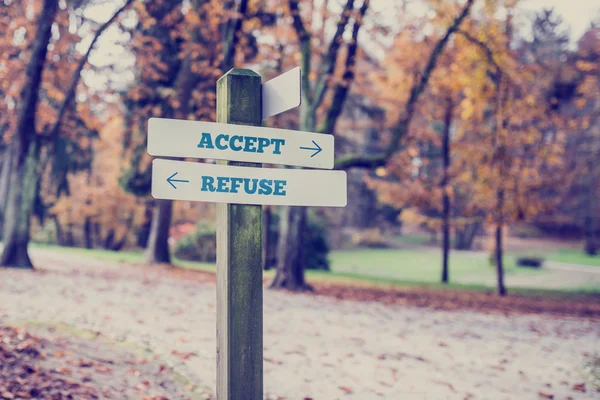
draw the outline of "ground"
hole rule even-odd
[[[505,302],[503,308],[456,307],[463,297],[440,297],[438,307],[417,307],[419,296],[391,296],[408,301],[377,302],[345,300],[352,297],[339,292],[341,299],[313,294],[293,294],[266,290],[264,303],[265,393],[267,399],[494,399],[600,399],[586,366],[596,363],[599,355],[600,323],[597,304],[579,304],[583,318],[567,317],[568,313],[510,313],[511,303]],[[51,341],[54,347],[59,339],[76,344],[67,346],[77,355],[67,359],[91,359],[134,360],[138,373],[122,382],[122,395],[111,398],[149,398],[160,395],[170,398],[213,399],[215,383],[215,278],[210,274],[154,267],[148,268],[52,251],[36,249],[32,252],[37,272],[0,269],[0,325],[20,326]],[[103,378],[90,368],[91,382],[100,387]],[[156,377],[162,365],[167,377],[161,380]],[[489,294],[480,303],[491,302]]]

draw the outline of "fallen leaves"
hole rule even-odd
[[[351,388],[344,386],[339,386],[338,388],[342,390],[344,393],[349,394],[353,393],[353,390]]]
[[[70,375],[72,371],[65,367],[57,367],[53,370],[46,370],[35,365],[46,358],[43,351],[46,341],[28,334],[22,330],[8,327],[0,327],[0,335],[2,339],[0,343],[0,398],[5,399],[23,399],[32,398],[55,399],[66,399],[65,392],[72,398],[99,399],[97,393],[90,387],[66,379],[58,375]]]
[[[195,352],[180,352],[176,350],[172,350],[171,353],[173,355],[183,360],[187,360],[192,357],[199,355]]]
[[[340,299],[389,304],[399,304],[443,310],[472,310],[487,313],[499,313],[507,315],[520,314],[538,314],[542,313],[560,316],[592,318],[600,318],[600,301],[591,301],[593,296],[576,298],[563,298],[557,299],[514,294],[500,298],[491,292],[480,292],[448,289],[440,290],[425,288],[400,288],[388,286],[376,286],[335,283],[311,282],[315,289],[313,296],[326,296]],[[542,335],[547,332],[539,331],[533,326],[534,333]]]
[[[572,388],[572,390],[579,392],[584,393],[586,392],[586,388],[585,383],[576,383]]]

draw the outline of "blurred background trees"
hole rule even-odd
[[[303,106],[267,121],[266,125],[336,135],[336,167],[349,171],[349,204],[345,209],[308,209],[297,207],[264,207],[264,266],[277,268],[271,287],[298,290],[310,289],[304,279],[305,268],[327,268],[327,249],[357,245],[386,246],[388,239],[409,227],[442,236],[441,282],[453,279],[448,260],[451,249],[471,249],[484,237],[494,238],[489,249],[498,275],[498,292],[503,295],[503,241],[510,230],[525,226],[541,234],[584,239],[582,251],[596,255],[600,246],[600,160],[599,89],[600,26],[592,24],[580,38],[571,38],[559,16],[550,9],[526,16],[519,1],[484,0],[400,2],[386,6],[366,0],[193,0],[119,1],[109,4],[100,0],[6,0],[0,3],[0,92],[4,111],[0,115],[0,215],[3,249],[0,265],[32,268],[26,248],[31,238],[60,245],[115,250],[144,248],[147,263],[170,263],[173,250],[182,259],[214,260],[214,205],[200,203],[160,201],[150,198],[150,158],[145,152],[147,121],[151,117],[215,121],[215,81],[232,66],[252,68],[266,80],[299,64],[303,70]]]

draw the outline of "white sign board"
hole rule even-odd
[[[159,199],[181,200],[226,203],[307,206],[325,206],[344,207],[347,202],[347,176],[345,171],[257,168],[155,159],[152,164],[152,197]]]
[[[289,130],[209,122],[154,118],[150,118],[148,125],[148,137],[147,152],[153,156],[186,157],[216,159],[246,162],[279,164],[327,169],[332,169],[334,161],[334,137],[330,135]]]
[[[301,105],[301,68],[297,67],[270,80],[262,85],[262,119],[265,119]]]

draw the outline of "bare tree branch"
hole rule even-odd
[[[288,2],[293,21],[293,26],[298,37],[302,58],[301,56],[302,64],[301,66],[302,70],[302,91],[308,102],[312,104],[312,92],[309,79],[311,68],[311,56],[312,54],[310,40],[310,35],[306,29],[299,10],[299,0],[290,0]]]
[[[493,73],[493,78],[494,82],[498,82],[502,74],[502,70],[495,60],[492,50],[483,42],[474,37],[470,33],[463,30],[459,30],[456,32],[464,37],[470,42],[476,45],[484,52],[486,57],[488,61],[495,69]]]
[[[367,168],[373,168],[385,165],[386,161],[399,149],[400,141],[408,131],[411,122],[413,118],[417,102],[428,84],[432,73],[452,34],[456,32],[465,18],[466,18],[475,0],[468,0],[456,18],[436,44],[429,56],[428,60],[421,76],[414,81],[411,88],[410,95],[403,114],[398,121],[392,131],[392,139],[386,151],[377,155],[371,156],[353,155],[342,158],[336,161],[334,167],[337,169],[346,169],[354,167]]]
[[[239,35],[245,15],[247,10],[248,0],[240,0],[239,7],[236,16],[228,21],[225,29],[224,42],[224,47],[223,51],[224,57],[222,63],[221,68],[224,73],[234,67],[237,43],[239,42]]]
[[[87,62],[90,54],[97,41],[102,34],[130,4],[131,4],[136,0],[127,0],[125,4],[114,13],[112,17],[101,26],[96,32],[86,52],[79,61],[76,68],[71,82],[66,91],[64,100],[61,105],[56,119],[54,124],[49,131],[46,137],[46,139],[50,141],[54,140],[59,133],[63,118],[72,100],[74,99],[77,86],[78,85],[83,68]]]
[[[357,17],[354,22],[351,41],[348,46],[344,72],[341,83],[337,83],[334,91],[332,103],[325,118],[317,131],[330,134],[334,132],[337,121],[343,110],[343,106],[347,97],[351,85],[354,80],[356,63],[356,55],[358,47],[358,35],[365,15],[369,6],[370,0],[364,0]]]
[[[329,44],[328,50],[321,63],[315,86],[315,89],[312,106],[315,111],[321,104],[326,94],[328,81],[334,71],[336,65],[337,57],[343,41],[343,34],[349,21],[349,17],[354,7],[354,0],[347,0],[338,22],[335,34]]]

